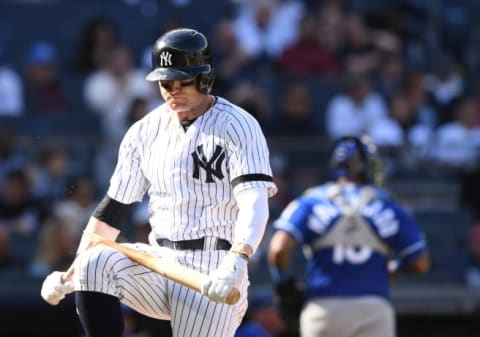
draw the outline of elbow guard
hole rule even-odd
[[[130,209],[133,204],[124,204],[112,199],[106,195],[98,205],[93,213],[93,217],[108,224],[110,226],[115,228],[120,229],[126,221],[129,214]]]

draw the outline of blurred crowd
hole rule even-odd
[[[273,148],[272,162],[280,192],[272,201],[272,217],[311,181],[304,182],[288,154],[274,146],[278,139],[303,149],[318,143],[318,152],[325,151],[333,140],[344,135],[369,134],[384,152],[387,178],[417,177],[445,179],[459,185],[461,192],[459,203],[473,212],[472,224],[467,234],[471,248],[459,278],[468,284],[480,286],[480,227],[479,200],[480,94],[477,61],[480,57],[480,40],[473,33],[478,20],[468,6],[470,2],[444,1],[446,8],[428,7],[433,1],[251,0],[221,1],[221,10],[213,11],[209,22],[194,23],[184,20],[196,14],[188,10],[194,1],[170,0],[168,6],[184,14],[157,22],[151,43],[164,31],[180,26],[204,29],[211,45],[216,75],[214,93],[224,96],[247,110],[257,118]],[[21,55],[13,53],[8,40],[0,42],[0,274],[21,273],[40,280],[52,270],[65,269],[73,259],[80,234],[98,199],[104,192],[115,164],[119,142],[127,128],[161,102],[158,88],[143,79],[150,68],[150,44],[134,49],[122,35],[131,28],[128,22],[117,23],[114,16],[95,14],[95,2],[90,2],[92,16],[69,34],[74,51],[68,58],[59,47],[55,35],[31,41]],[[99,136],[85,141],[93,144],[83,165],[78,165],[77,152],[68,137],[32,141],[36,136],[10,126],[18,119],[24,123],[42,116],[54,122],[56,117],[93,116],[98,125],[74,126],[80,128],[99,127]],[[125,227],[123,240],[144,242],[148,228],[148,213],[145,201],[136,207]],[[326,179],[325,163],[314,161],[324,157],[308,155],[315,172],[313,179]],[[119,5],[135,7],[146,1],[118,1]],[[35,1],[35,6],[51,5],[53,1]],[[70,6],[68,1],[55,1],[57,6]],[[33,1],[18,1],[18,7]]]

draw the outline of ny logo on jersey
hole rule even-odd
[[[171,53],[167,51],[163,51],[160,55],[160,66],[162,67],[171,66],[172,64],[172,60],[171,62],[172,55]]]
[[[200,168],[204,169],[206,174],[206,182],[209,183],[214,182],[213,177],[214,176],[220,180],[224,178],[221,168],[223,162],[225,158],[225,153],[222,147],[217,145],[216,146],[211,158],[207,159],[203,149],[203,145],[199,145],[196,150],[196,151],[191,154],[194,162],[194,166],[193,177],[200,180]]]

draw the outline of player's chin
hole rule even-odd
[[[187,100],[183,99],[171,99],[173,100],[169,100],[168,103],[171,109],[175,111],[179,111],[184,110],[188,107],[187,102]]]

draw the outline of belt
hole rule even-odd
[[[171,249],[180,250],[209,250],[208,244],[207,246],[205,238],[191,240],[173,241],[163,238],[160,239],[156,239],[159,246],[166,247]],[[228,250],[231,248],[231,244],[226,240],[218,238],[213,238],[216,242],[212,243],[213,247],[209,249],[211,250]]]

